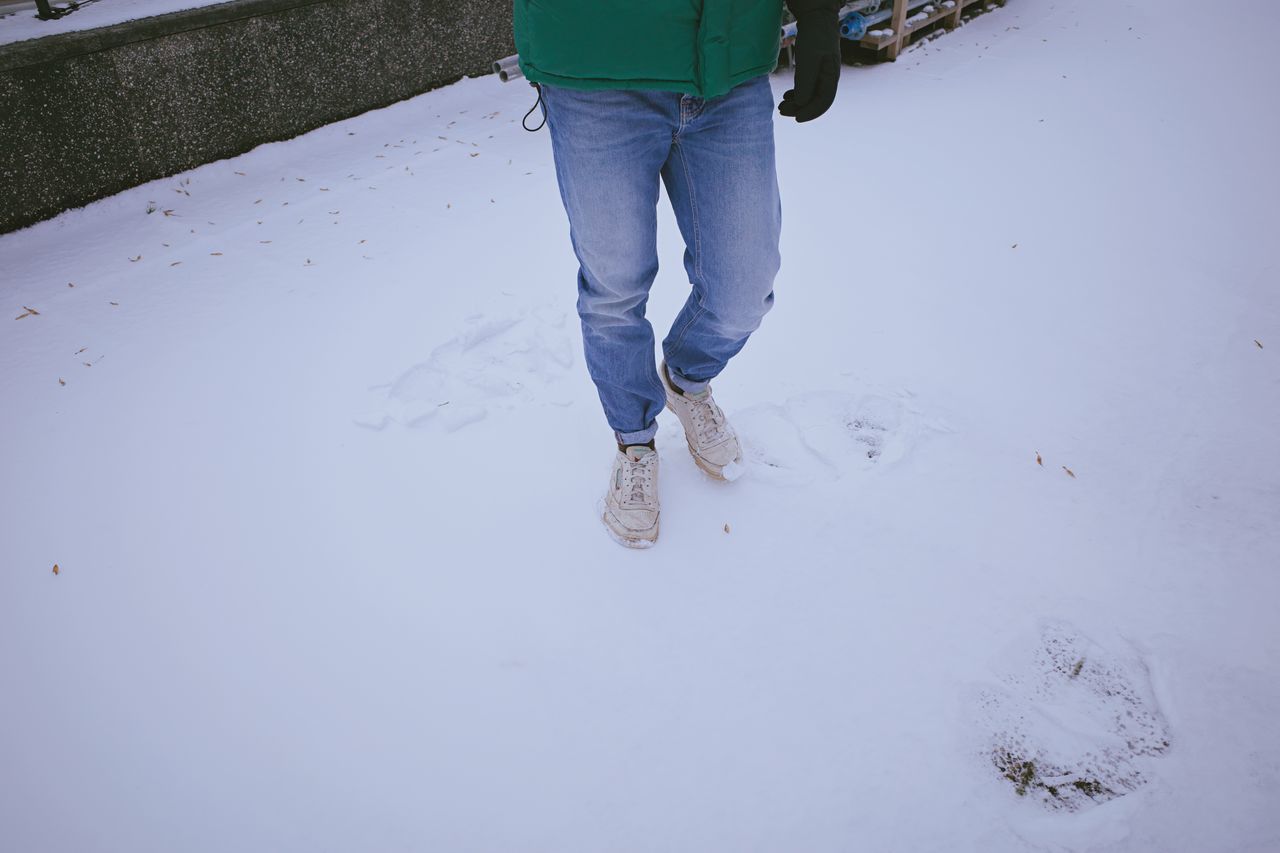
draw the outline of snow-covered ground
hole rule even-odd
[[[573,304],[575,271],[545,135],[521,131],[529,87],[477,79],[122,194],[0,239],[0,443],[0,849],[7,851],[1026,851],[1272,851],[1280,848],[1280,571],[1280,306],[1276,261],[1280,60],[1266,28],[1200,27],[1164,2],[1015,2],[886,66],[847,69],[832,113],[811,125],[777,124],[786,226],[776,309],[715,390],[749,446],[748,474],[733,485],[708,481],[691,463],[671,417],[661,425],[663,539],[648,553],[617,548],[594,515],[614,448],[583,365]],[[661,331],[685,298],[678,233],[664,209],[661,272],[649,309]],[[1244,13],[1264,22],[1271,4],[1248,0]]]
[[[227,0],[95,0],[56,20],[39,20],[34,2],[16,10],[0,9],[0,13],[14,11],[12,15],[0,18],[0,44],[4,44],[38,38],[49,35],[109,26],[133,20],[227,2]],[[51,7],[66,8],[69,4],[64,0],[51,0]]]

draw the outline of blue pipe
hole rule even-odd
[[[840,21],[840,33],[843,38],[855,41],[860,40],[865,34],[867,30],[867,23],[865,18],[858,12],[850,12]]]

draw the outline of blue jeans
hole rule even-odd
[[[773,282],[780,267],[779,244],[781,216],[773,140],[773,97],[767,74],[743,83],[720,98],[708,99],[657,90],[578,90],[541,85],[561,195],[569,219],[572,244],[580,264],[577,307],[583,330],[586,361],[609,423],[621,444],[643,443],[652,438],[666,399],[655,361],[654,331],[644,314],[649,292],[658,270],[656,240],[659,176],[665,185],[685,244],[684,265],[693,289],[661,346],[674,385],[697,394],[738,353],[773,303]]]

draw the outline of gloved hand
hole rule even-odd
[[[795,59],[794,88],[785,93],[779,106],[779,111],[783,116],[794,117],[797,122],[809,121],[823,114],[834,101],[841,70],[840,40],[838,12],[841,4],[830,0],[786,0],[787,7],[796,19],[797,33],[794,45]]]

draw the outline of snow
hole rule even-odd
[[[1280,644],[1274,612],[1280,589],[1280,297],[1271,247],[1280,189],[1273,153],[1280,113],[1256,107],[1280,71],[1264,27],[1219,33],[1156,2],[1072,4],[1013,3],[887,65],[846,69],[833,113],[811,124],[777,123],[786,227],[776,309],[714,390],[747,445],[738,481],[711,482],[691,462],[673,417],[661,422],[663,534],[653,550],[628,552],[609,540],[595,513],[614,449],[584,368],[573,305],[574,269],[546,136],[520,130],[531,89],[476,79],[130,191],[0,239],[6,317],[0,317],[0,441],[5,449],[0,525],[0,850],[707,850],[1262,851],[1280,848]],[[679,236],[665,207],[651,317],[664,329],[685,297]]]
[[[34,2],[14,14],[0,19],[0,45],[39,38],[44,36],[109,26],[133,20],[227,2],[227,0],[94,0],[60,19],[43,21],[36,17],[36,10]],[[51,0],[51,6],[62,8],[68,5],[62,0]]]

